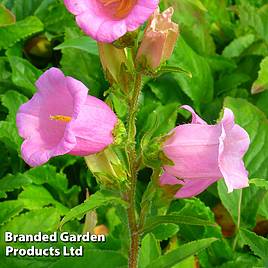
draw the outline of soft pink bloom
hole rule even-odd
[[[229,192],[231,192],[235,189],[243,188],[248,186],[248,173],[244,166],[243,157],[249,147],[250,141],[249,137],[246,131],[234,122],[234,117],[233,112],[229,109],[225,107],[223,119],[217,125],[209,125],[196,114],[190,106],[181,106],[192,113],[192,123],[181,125],[175,128],[170,134],[171,135],[166,141],[163,146],[163,150],[166,156],[175,163],[173,166],[165,165],[164,168],[165,171],[160,180],[160,184],[181,184],[182,186],[175,195],[178,198],[185,198],[197,195],[206,189],[210,185],[223,177]]]
[[[111,43],[126,34],[127,32],[136,30],[140,26],[146,21],[158,6],[159,0],[64,0],[65,5],[69,11],[76,16],[76,21],[79,27],[88,35],[94,39],[101,42]]]
[[[153,69],[157,68],[171,57],[179,34],[179,29],[178,24],[172,22],[172,16],[174,12],[173,8],[171,7],[160,14],[159,9],[155,11],[147,27],[140,47],[138,51],[137,57],[137,61],[142,63],[146,59],[146,65]]]
[[[25,139],[21,148],[22,156],[26,163],[32,166],[37,166],[46,162],[52,157],[69,153],[70,154],[83,156],[96,153],[102,150],[113,142],[113,138],[112,131],[118,119],[109,106],[102,101],[92,96],[87,95],[88,91],[87,87],[81,82],[73,78],[64,75],[58,68],[51,68],[42,75],[36,83],[37,91],[31,99],[20,107],[16,118],[18,130],[21,137]]]

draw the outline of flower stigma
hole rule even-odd
[[[59,115],[53,115],[55,116],[50,115],[50,119],[52,120],[66,122],[70,122],[72,119],[73,118],[69,116]]]

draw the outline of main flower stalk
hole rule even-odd
[[[137,266],[138,255],[139,245],[139,237],[136,217],[135,202],[135,198],[138,167],[137,169],[136,144],[136,115],[138,107],[138,99],[140,94],[141,88],[141,82],[142,78],[140,74],[135,74],[135,81],[133,93],[132,98],[129,105],[128,131],[127,151],[129,163],[130,177],[129,179],[130,183],[130,188],[128,192],[128,200],[129,204],[128,213],[128,220],[129,224],[131,241],[130,245],[129,254],[129,268],[136,268]]]

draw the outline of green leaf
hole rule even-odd
[[[251,5],[246,1],[244,1],[243,4],[238,6],[238,10],[240,18],[241,25],[242,29],[246,27],[253,28],[258,35],[260,37],[267,41],[268,41],[268,26],[267,28],[268,22],[268,5],[264,5],[260,8],[256,8]]]
[[[175,48],[174,53],[169,62],[169,64],[174,65],[179,64],[182,68],[187,70],[192,73],[192,78],[187,77],[186,75],[178,74],[172,74],[178,83],[182,91],[192,99],[198,108],[200,104],[208,102],[212,100],[213,92],[213,79],[210,67],[208,63],[204,57],[200,56],[193,51],[184,40],[182,37],[180,37]],[[187,55],[187,57],[184,56]]]
[[[102,206],[104,206],[108,204],[117,204],[125,206],[128,204],[120,198],[121,197],[117,195],[116,196],[114,192],[106,190],[101,190],[92,195],[83,203],[71,209],[65,216],[62,220],[60,224],[60,228],[61,227],[67,222],[77,218],[77,219],[81,219],[87,212]]]
[[[143,268],[147,266],[154,260],[158,258],[161,254],[161,249],[159,243],[155,238],[153,234],[148,234],[142,239],[140,252],[139,259],[139,268]]]
[[[171,103],[164,106],[163,105],[159,105],[154,109],[150,113],[147,117],[145,122],[141,119],[143,118],[144,120],[145,115],[140,114],[141,118],[139,123],[143,123],[142,127],[140,131],[140,135],[146,134],[147,135],[151,134],[149,135],[152,137],[157,137],[167,133],[173,128],[175,127],[176,120],[178,112],[178,103]]]
[[[101,64],[99,58],[95,55],[90,54],[83,50],[75,48],[65,48],[61,50],[63,55],[61,61],[62,68],[65,74],[73,77],[83,82],[90,90],[90,94],[96,96],[102,96],[103,91],[105,88],[105,81],[102,70]],[[66,28],[65,42],[81,37],[81,34],[76,32],[73,28]]]
[[[208,247],[214,242],[218,239],[215,238],[206,238],[208,239],[203,239],[195,241],[185,244],[181,246],[177,249],[170,252],[156,259],[147,266],[145,267],[148,268],[169,268],[181,261],[203,250]]]
[[[225,48],[223,51],[223,56],[228,58],[239,57],[249,46],[253,44],[254,41],[256,41],[256,37],[252,34],[246,34],[248,35],[241,36],[235,39],[227,46]]]
[[[0,140],[8,147],[6,148],[10,148],[14,150],[19,150],[20,145],[22,142],[22,140],[18,135],[16,127],[13,123],[4,121],[0,121]]]
[[[163,216],[157,216],[148,218],[142,231],[143,233],[147,233],[151,231],[157,226],[161,224],[171,223],[176,224],[196,225],[201,226],[215,226],[215,223],[202,219],[197,218],[189,216],[179,215],[165,215]]]
[[[12,70],[12,80],[14,84],[24,89],[24,91],[29,97],[36,92],[35,82],[36,82],[38,78],[42,75],[42,71],[41,71],[35,67],[28,61],[19,57],[15,56],[11,56],[10,55],[9,60]]]
[[[46,31],[55,35],[62,35],[65,31],[65,29],[69,29],[76,26],[74,18],[70,12],[69,13],[67,9],[63,2],[64,1],[50,0],[43,0],[41,4],[35,12],[34,14],[44,23],[44,26]]]
[[[161,241],[162,240],[167,240],[172,237],[176,235],[177,234],[179,230],[179,226],[175,224],[169,223],[165,223],[167,224],[160,224],[155,227],[151,232],[154,235],[156,239]]]
[[[26,1],[22,0],[16,0],[13,8],[16,15],[17,20],[21,20],[29,16],[34,15],[34,13],[38,8],[40,5],[44,0],[30,0]]]
[[[14,15],[11,11],[6,8],[0,3],[0,27],[1,27],[11,24],[15,23],[16,19]]]
[[[31,184],[32,180],[22,174],[18,174],[14,175],[11,174],[7,175],[3,178],[0,181],[0,198],[5,198],[7,197],[6,192],[10,192],[14,190],[15,189],[19,189],[24,186]]]
[[[8,231],[19,234],[24,233],[37,233],[41,231],[42,232],[51,232],[56,230],[60,220],[60,215],[57,209],[53,208],[42,208],[42,209],[30,211],[13,218],[13,219],[6,224],[0,229],[0,233],[3,234],[4,231]],[[1,234],[1,237],[3,240],[2,236]]]
[[[53,49],[58,50],[60,50],[66,48],[74,48],[82,50],[90,54],[97,56],[99,55],[97,44],[94,40],[86,36],[82,36],[84,37],[80,37],[72,39],[67,40]]]
[[[6,107],[8,109],[9,113],[6,120],[11,122],[15,123],[16,118],[16,114],[20,106],[28,100],[25,96],[15,91],[11,90],[9,91],[7,91],[1,98],[2,105]]]
[[[0,121],[0,140],[5,143],[6,146],[15,150],[19,150],[22,140],[19,136],[17,131],[16,124],[16,115],[17,111],[21,104],[22,104],[27,101],[27,98],[24,96],[15,91],[7,91],[1,98],[2,105],[6,107],[8,109],[9,113],[6,119],[6,121]]]
[[[251,91],[253,94],[258,93],[260,92],[268,89],[268,56],[261,61],[261,62],[257,80],[253,83]]]
[[[25,176],[30,179],[33,183],[37,185],[41,185],[45,184],[49,185],[52,193],[57,196],[60,201],[64,204],[69,207],[72,207],[78,203],[78,195],[80,191],[80,187],[76,186],[75,184],[72,188],[68,188],[68,180],[65,174],[61,173],[57,173],[55,167],[50,165],[44,165],[39,167],[33,168],[24,173]]]
[[[12,46],[13,45],[17,42],[39,32],[43,31],[43,25],[41,21],[36,17],[29,17],[24,20],[18,22],[14,24],[3,27],[0,28],[0,37],[1,35],[0,44],[0,49],[4,48],[7,49],[7,48]]]
[[[98,268],[102,267],[105,268],[126,267],[127,263],[126,257],[125,259],[123,255],[118,252],[107,250],[94,250],[90,249],[92,250],[85,250],[84,254],[82,258],[62,258],[51,265],[51,268],[73,267],[83,267]]]
[[[55,200],[48,190],[41,186],[31,185],[24,187],[24,191],[19,194],[18,199],[19,200],[23,202],[24,208],[31,210],[38,209],[43,208],[41,207],[52,205],[58,209],[61,215],[64,215],[70,210],[64,206],[59,202]]]
[[[241,217],[241,227],[254,227],[256,223],[256,215],[262,200],[263,200],[267,191],[263,185],[259,183],[251,183],[249,187],[239,190],[235,190],[234,192],[230,193],[227,192],[227,188],[223,180],[218,182],[218,190],[220,198],[224,206],[229,212],[236,224]]]
[[[257,235],[256,234],[245,229],[241,229],[239,233],[239,234],[244,242],[244,243],[248,245],[254,253],[256,255],[263,259],[266,264],[268,264],[268,239],[265,238]]]
[[[268,178],[268,160],[267,156],[264,152],[268,152],[268,122],[266,117],[264,113],[255,106],[247,101],[242,99],[236,99],[227,97],[224,102],[224,106],[230,108],[233,112],[235,116],[235,120],[237,124],[244,128],[248,133],[250,137],[250,146],[244,158],[245,164],[249,172],[249,177],[254,178]]]
[[[23,202],[19,200],[9,200],[0,203],[0,225],[2,225],[6,222],[13,218],[13,217],[17,215],[23,210],[24,206],[23,207]]]

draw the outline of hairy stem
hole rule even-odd
[[[129,162],[130,178],[130,188],[128,194],[129,207],[128,210],[128,219],[130,231],[131,240],[129,254],[129,268],[136,268],[137,266],[138,255],[139,243],[139,237],[137,223],[135,207],[135,203],[136,183],[137,179],[136,146],[136,115],[138,107],[138,99],[140,94],[141,88],[141,74],[136,74],[135,81],[133,93],[129,108],[128,129],[128,135],[127,150]]]

